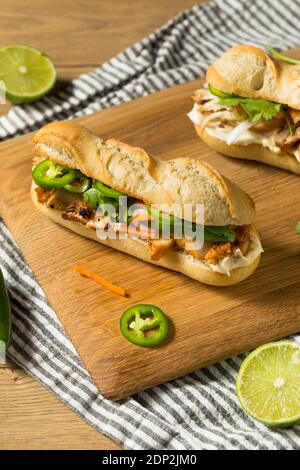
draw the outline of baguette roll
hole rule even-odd
[[[292,64],[272,58],[263,50],[257,47],[249,45],[237,45],[228,50],[213,64],[208,69],[206,77],[207,82],[216,88],[225,92],[251,98],[267,100],[287,105],[293,109],[300,110],[300,65]]]
[[[216,151],[230,157],[256,161],[298,174],[300,175],[300,164],[295,157],[287,153],[284,153],[279,156],[278,154],[273,152],[269,149],[260,144],[238,145],[237,144],[227,145],[226,141],[222,140],[214,135],[207,128],[203,128],[196,124],[194,124],[195,129],[199,137],[210,147]]]
[[[34,137],[36,157],[36,161],[47,159],[70,168],[79,170],[86,176],[100,181],[110,187],[148,204],[178,204],[182,206],[187,203],[195,204],[204,204],[205,212],[205,225],[220,226],[247,227],[247,249],[243,251],[238,245],[229,255],[221,257],[216,263],[206,259],[198,259],[189,252],[174,245],[158,258],[152,255],[148,240],[135,237],[98,239],[95,226],[94,220],[83,220],[81,216],[68,218],[63,208],[45,202],[45,190],[41,190],[33,180],[31,191],[32,200],[37,209],[59,224],[77,233],[148,262],[180,272],[192,278],[210,285],[223,286],[234,284],[248,277],[258,266],[262,249],[258,233],[254,225],[255,209],[253,201],[247,194],[205,162],[191,158],[163,161],[148,155],[144,150],[132,147],[114,139],[104,141],[76,123],[67,121],[52,123],[43,127]],[[193,220],[198,216],[193,212]],[[172,215],[177,215],[175,209]]]
[[[143,149],[130,146],[115,139],[105,141],[74,122],[65,121],[48,124],[41,129],[34,135],[35,154],[66,166],[79,169],[85,175],[99,180],[113,188],[121,192],[137,198],[148,204],[165,204],[174,205],[173,215],[180,217],[182,212],[176,212],[176,205],[182,206],[188,203],[193,204],[193,220],[196,220],[196,204],[203,204],[205,208],[205,217],[204,224],[209,225],[240,225],[253,222],[255,215],[255,207],[251,198],[235,184],[225,177],[220,175],[214,168],[204,161],[191,158],[179,158],[167,161],[163,161],[148,154]]]
[[[248,45],[238,45],[228,50],[213,64],[208,69],[206,78],[210,88],[197,90],[194,96],[195,105],[189,116],[193,122],[197,133],[202,140],[215,150],[228,156],[257,161],[296,173],[300,175],[300,65],[292,64],[279,60],[274,59],[261,49]],[[243,99],[250,100],[248,111],[243,105]],[[254,109],[257,105],[255,118],[251,113]],[[234,102],[234,98],[241,98],[241,102]],[[233,99],[230,104],[230,94]]]

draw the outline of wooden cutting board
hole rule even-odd
[[[253,162],[227,158],[212,151],[197,138],[192,125],[186,116],[191,107],[190,96],[200,82],[175,87],[150,96],[79,119],[81,123],[104,138],[114,137],[145,148],[148,152],[166,159],[187,156],[205,159],[247,191],[256,202],[257,222],[265,252],[258,270],[246,281],[231,287],[219,288],[203,285],[182,275],[146,263],[79,236],[57,225],[38,213],[33,207],[29,193],[31,181],[32,135],[26,135],[0,144],[0,212],[53,307],[100,391],[106,398],[119,399],[272,340],[300,331],[300,240],[295,233],[295,224],[300,218],[300,177]],[[171,333],[168,343],[154,349],[143,349],[128,343],[119,333],[119,318],[127,307],[137,303],[152,303],[161,307],[171,319]],[[81,277],[73,271],[73,265],[79,263],[127,289],[130,295],[127,300],[108,292],[92,281]]]

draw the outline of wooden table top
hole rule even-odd
[[[37,48],[48,54],[56,65],[58,76],[61,80],[69,80],[84,72],[91,70],[159,27],[177,13],[198,3],[204,3],[205,0],[142,0],[112,0],[95,0],[88,2],[84,0],[42,0],[1,0],[1,15],[0,46],[10,43],[23,43]],[[0,449],[119,449],[118,445],[88,425],[53,395],[14,364],[0,366]],[[0,107],[0,114],[8,110],[8,105]]]

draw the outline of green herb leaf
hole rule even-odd
[[[268,120],[272,119],[276,115],[281,111],[282,105],[278,103],[271,102],[271,101],[256,99],[248,99],[241,104],[243,108],[247,113],[253,122],[261,119]]]
[[[83,193],[83,199],[93,208],[97,208],[98,206],[102,201],[101,195],[100,194],[98,190],[92,187]]]
[[[114,206],[116,212],[116,214],[118,218],[119,206],[119,202],[117,201],[113,198],[105,196],[104,196],[97,188],[93,187],[86,191],[82,194],[83,198],[87,204],[91,207],[95,209],[97,209],[97,207],[101,205],[108,204]]]
[[[296,225],[296,234],[299,235],[300,235],[300,220]]]
[[[209,85],[210,92],[215,95],[219,97],[219,103],[223,105],[228,107],[240,105],[252,121],[255,122],[262,119],[266,120],[270,120],[280,112],[283,108],[282,104],[266,100],[249,98],[238,96],[234,94],[225,93],[218,90],[210,86]]]

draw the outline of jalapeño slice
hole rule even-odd
[[[159,225],[159,229],[162,230],[164,226],[170,226],[170,231],[174,232],[175,229],[181,225],[185,224],[186,228],[196,229],[196,224],[192,222],[185,220],[185,221],[174,216],[175,215],[170,215],[158,210],[153,208],[149,205],[146,205],[146,209],[151,216],[156,219]],[[224,243],[227,242],[233,243],[236,239],[236,235],[234,230],[228,226],[204,226],[204,240],[207,241]]]
[[[91,186],[91,179],[87,177],[80,172],[79,173],[75,179],[70,183],[65,185],[63,188],[69,192],[76,194],[81,194],[88,190]]]
[[[210,92],[214,95],[220,98],[225,98],[229,97],[238,96],[236,95],[224,92],[214,87],[210,84],[208,86]]]
[[[136,345],[144,347],[153,347],[158,345],[167,337],[169,328],[169,321],[165,314],[156,306],[149,304],[138,304],[126,309],[120,320],[120,329],[123,336],[130,342]]]
[[[64,186],[71,183],[78,175],[78,170],[68,168],[61,165],[55,163],[49,160],[43,160],[33,169],[32,176],[36,184],[41,187],[45,189],[64,188]]]
[[[119,200],[119,197],[124,195],[124,193],[122,193],[110,187],[99,181],[95,181],[94,186],[100,193],[103,196],[109,197],[114,199]]]

